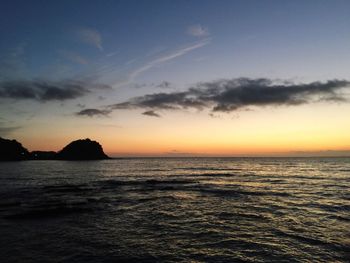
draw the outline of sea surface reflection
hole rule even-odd
[[[260,262],[350,262],[350,158],[142,158],[79,162],[51,161],[37,161],[0,163],[0,256],[4,262],[118,262]]]

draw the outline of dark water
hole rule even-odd
[[[213,158],[159,159],[132,159],[82,162],[42,161],[0,163],[0,258],[1,262],[203,262],[349,262],[350,256],[350,159],[342,158],[299,159],[285,158]]]

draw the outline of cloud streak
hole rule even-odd
[[[74,80],[54,81],[30,80],[25,80],[19,81],[14,80],[12,81],[6,81],[0,82],[0,98],[7,99],[30,100],[34,100],[42,102],[53,101],[62,101],[74,99],[81,97],[86,95],[94,90],[104,90],[111,89],[108,85],[88,83],[83,81]]]
[[[132,109],[155,110],[181,110],[194,108],[198,110],[209,109],[213,112],[231,112],[242,108],[251,107],[300,105],[318,101],[334,101],[338,102],[347,100],[339,91],[344,88],[350,88],[350,82],[345,80],[330,80],[326,82],[314,82],[303,84],[299,84],[283,81],[284,82],[267,79],[259,79],[239,78],[237,79],[220,80],[209,82],[202,82],[182,92],[160,93],[149,94],[142,96],[133,98],[127,101],[107,106],[110,110]]]
[[[146,71],[163,63],[167,62],[176,58],[184,55],[194,50],[202,47],[208,44],[210,42],[207,40],[180,49],[176,50],[176,51],[166,55],[160,57],[148,63],[142,67],[134,71],[130,76],[131,79],[135,79],[137,76]]]
[[[120,86],[129,84],[134,81],[138,76],[147,71],[164,63],[185,55],[190,52],[205,46],[210,43],[210,39],[205,39],[203,40],[198,42],[194,44],[183,47],[178,49],[174,51],[154,59],[150,61],[142,66],[137,68],[130,72],[127,78],[127,80],[120,83],[117,83],[117,86]]]

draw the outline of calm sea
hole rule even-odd
[[[52,161],[31,161],[0,163],[0,262],[349,262],[350,256],[350,158],[155,158],[78,162]]]

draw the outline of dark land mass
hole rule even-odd
[[[91,141],[90,139],[85,139],[83,140],[77,140],[72,142],[66,146],[59,152],[56,154],[57,159],[66,160],[101,160],[110,158],[103,152],[102,146],[99,143],[95,141]]]
[[[51,160],[56,159],[56,157],[57,153],[53,151],[34,151],[30,152],[30,160]]]
[[[70,143],[66,146],[59,152],[49,151],[36,151],[30,152],[25,148],[20,143],[15,140],[11,140],[0,138],[0,161],[10,161],[33,160],[99,160],[110,159],[104,152],[102,146],[98,142],[87,139],[83,139],[74,141]]]
[[[22,146],[23,145],[15,140],[11,140],[0,138],[0,160],[3,161],[17,161],[29,159],[30,154],[28,150]]]

